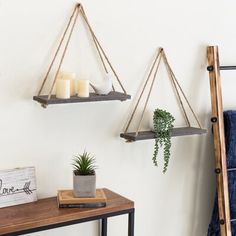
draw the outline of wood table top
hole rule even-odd
[[[80,208],[71,208],[59,209],[58,206],[56,197],[47,198],[39,200],[36,202],[3,208],[0,209],[0,235],[3,234],[11,233],[29,229],[51,225],[60,223],[92,217],[122,211],[128,210],[134,208],[134,202],[108,189],[104,188],[104,192],[107,198],[107,207],[86,209]]]

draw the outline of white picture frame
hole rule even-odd
[[[0,170],[0,208],[17,205],[37,201],[37,193],[36,182],[35,167],[26,167],[22,168],[18,168],[6,170]]]

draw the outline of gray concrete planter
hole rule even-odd
[[[73,171],[73,184],[74,196],[77,197],[95,197],[96,195],[96,174],[94,175],[75,175]]]

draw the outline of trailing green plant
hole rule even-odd
[[[95,173],[95,169],[97,168],[95,164],[95,158],[89,153],[85,151],[84,150],[83,154],[79,154],[74,156],[73,162],[74,172],[75,175],[94,175]]]
[[[171,130],[174,126],[173,125],[175,118],[168,112],[164,110],[158,109],[157,108],[154,112],[153,116],[153,120],[155,136],[155,141],[153,157],[152,159],[155,166],[158,166],[157,159],[157,157],[160,147],[164,146],[164,164],[163,173],[166,173],[170,158],[171,138]]]

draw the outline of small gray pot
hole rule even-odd
[[[74,196],[77,197],[95,197],[96,195],[96,174],[92,175],[75,175],[73,171],[73,188]]]

